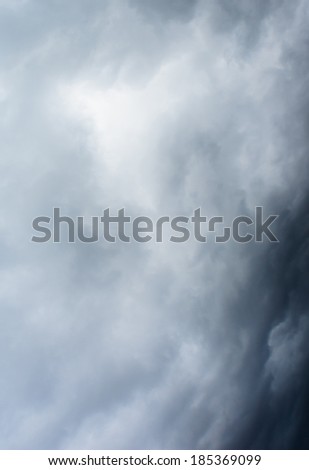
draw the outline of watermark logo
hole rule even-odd
[[[265,220],[262,206],[256,206],[254,218],[242,215],[235,217],[230,225],[225,224],[224,216],[207,217],[202,215],[200,208],[194,209],[192,217],[180,216],[172,217],[162,216],[155,220],[144,215],[133,218],[126,214],[124,208],[118,210],[117,215],[111,215],[109,208],[105,209],[102,216],[92,216],[90,225],[84,216],[79,216],[74,219],[60,213],[60,207],[53,208],[53,217],[43,216],[36,217],[32,222],[32,227],[35,233],[31,240],[37,243],[45,243],[51,241],[55,243],[66,242],[73,243],[78,240],[84,243],[93,243],[103,240],[109,243],[114,243],[118,241],[126,243],[133,241],[140,243],[146,243],[152,241],[160,243],[167,241],[174,243],[183,243],[192,238],[201,243],[207,243],[209,236],[213,233],[215,243],[225,243],[232,240],[238,243],[261,242],[265,240],[272,242],[279,241],[270,227],[279,216],[270,214]]]

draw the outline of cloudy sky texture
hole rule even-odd
[[[0,136],[1,140],[0,283],[0,384],[0,447],[4,449],[309,449],[308,205],[309,3],[305,0],[102,0],[0,0]],[[281,214],[275,227],[280,243],[240,244],[188,243],[94,243],[31,243],[33,217],[51,214],[54,206],[71,217],[100,215],[107,206],[116,211],[123,206],[130,215],[190,215],[198,206],[206,216],[223,215],[229,220],[240,214],[252,215],[256,205],[263,205],[265,213]]]

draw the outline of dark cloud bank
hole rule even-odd
[[[1,231],[0,303],[1,307],[0,443],[2,449],[216,449],[309,449],[309,398],[308,235],[309,230],[308,155],[308,3],[304,1],[176,1],[128,0],[108,2],[0,0],[0,39]],[[197,206],[208,216],[223,215],[229,220],[238,214],[253,214],[255,205],[263,205],[266,213],[280,214],[275,231],[281,243],[244,244],[167,244],[31,244],[31,220],[38,215],[50,215],[54,206],[71,215],[97,215],[105,208],[125,208],[133,215],[191,214]]]

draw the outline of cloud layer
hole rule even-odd
[[[1,412],[0,440],[2,449],[99,449],[308,448],[308,354],[308,94],[308,4],[305,0],[253,2],[162,0],[72,1],[0,0],[0,60],[1,210],[0,223],[1,253],[0,284]],[[280,215],[277,227],[280,244],[201,244],[192,241],[185,244],[31,243],[31,221],[38,215],[51,215],[53,206],[70,215],[99,215],[107,206],[116,211],[124,206],[131,215],[190,215],[197,206],[208,216],[223,215],[229,220],[242,213],[252,215],[256,205],[263,205],[266,212]]]

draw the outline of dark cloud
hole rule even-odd
[[[237,302],[237,307],[249,317],[250,326],[255,331],[244,366],[246,384],[248,388],[247,392],[251,399],[244,419],[239,421],[240,433],[228,440],[226,446],[234,448],[285,449],[307,449],[309,444],[307,429],[308,425],[306,411],[308,407],[308,366],[309,350],[307,344],[309,322],[308,321],[308,290],[306,286],[309,273],[308,272],[308,199],[307,197],[293,213],[282,215],[281,243],[270,249],[255,272],[250,284],[254,284],[253,292],[255,297],[251,299],[250,306],[241,301]],[[248,370],[252,371],[248,377]]]
[[[308,12],[307,2],[229,2],[159,1],[68,2],[0,1],[1,16],[0,130],[2,147],[1,168],[4,176],[1,186],[1,330],[1,448],[135,448],[237,448],[308,448],[308,207],[307,186],[308,164],[308,66],[306,61]],[[227,221],[240,214],[254,215],[256,205],[263,205],[265,213],[281,214],[275,228],[280,244],[214,244],[210,236],[209,243],[164,244],[32,244],[31,220],[38,215],[51,215],[53,206],[68,215],[100,215],[106,206],[115,211],[123,207],[132,215],[190,215],[197,206],[208,216],[224,215]]]

